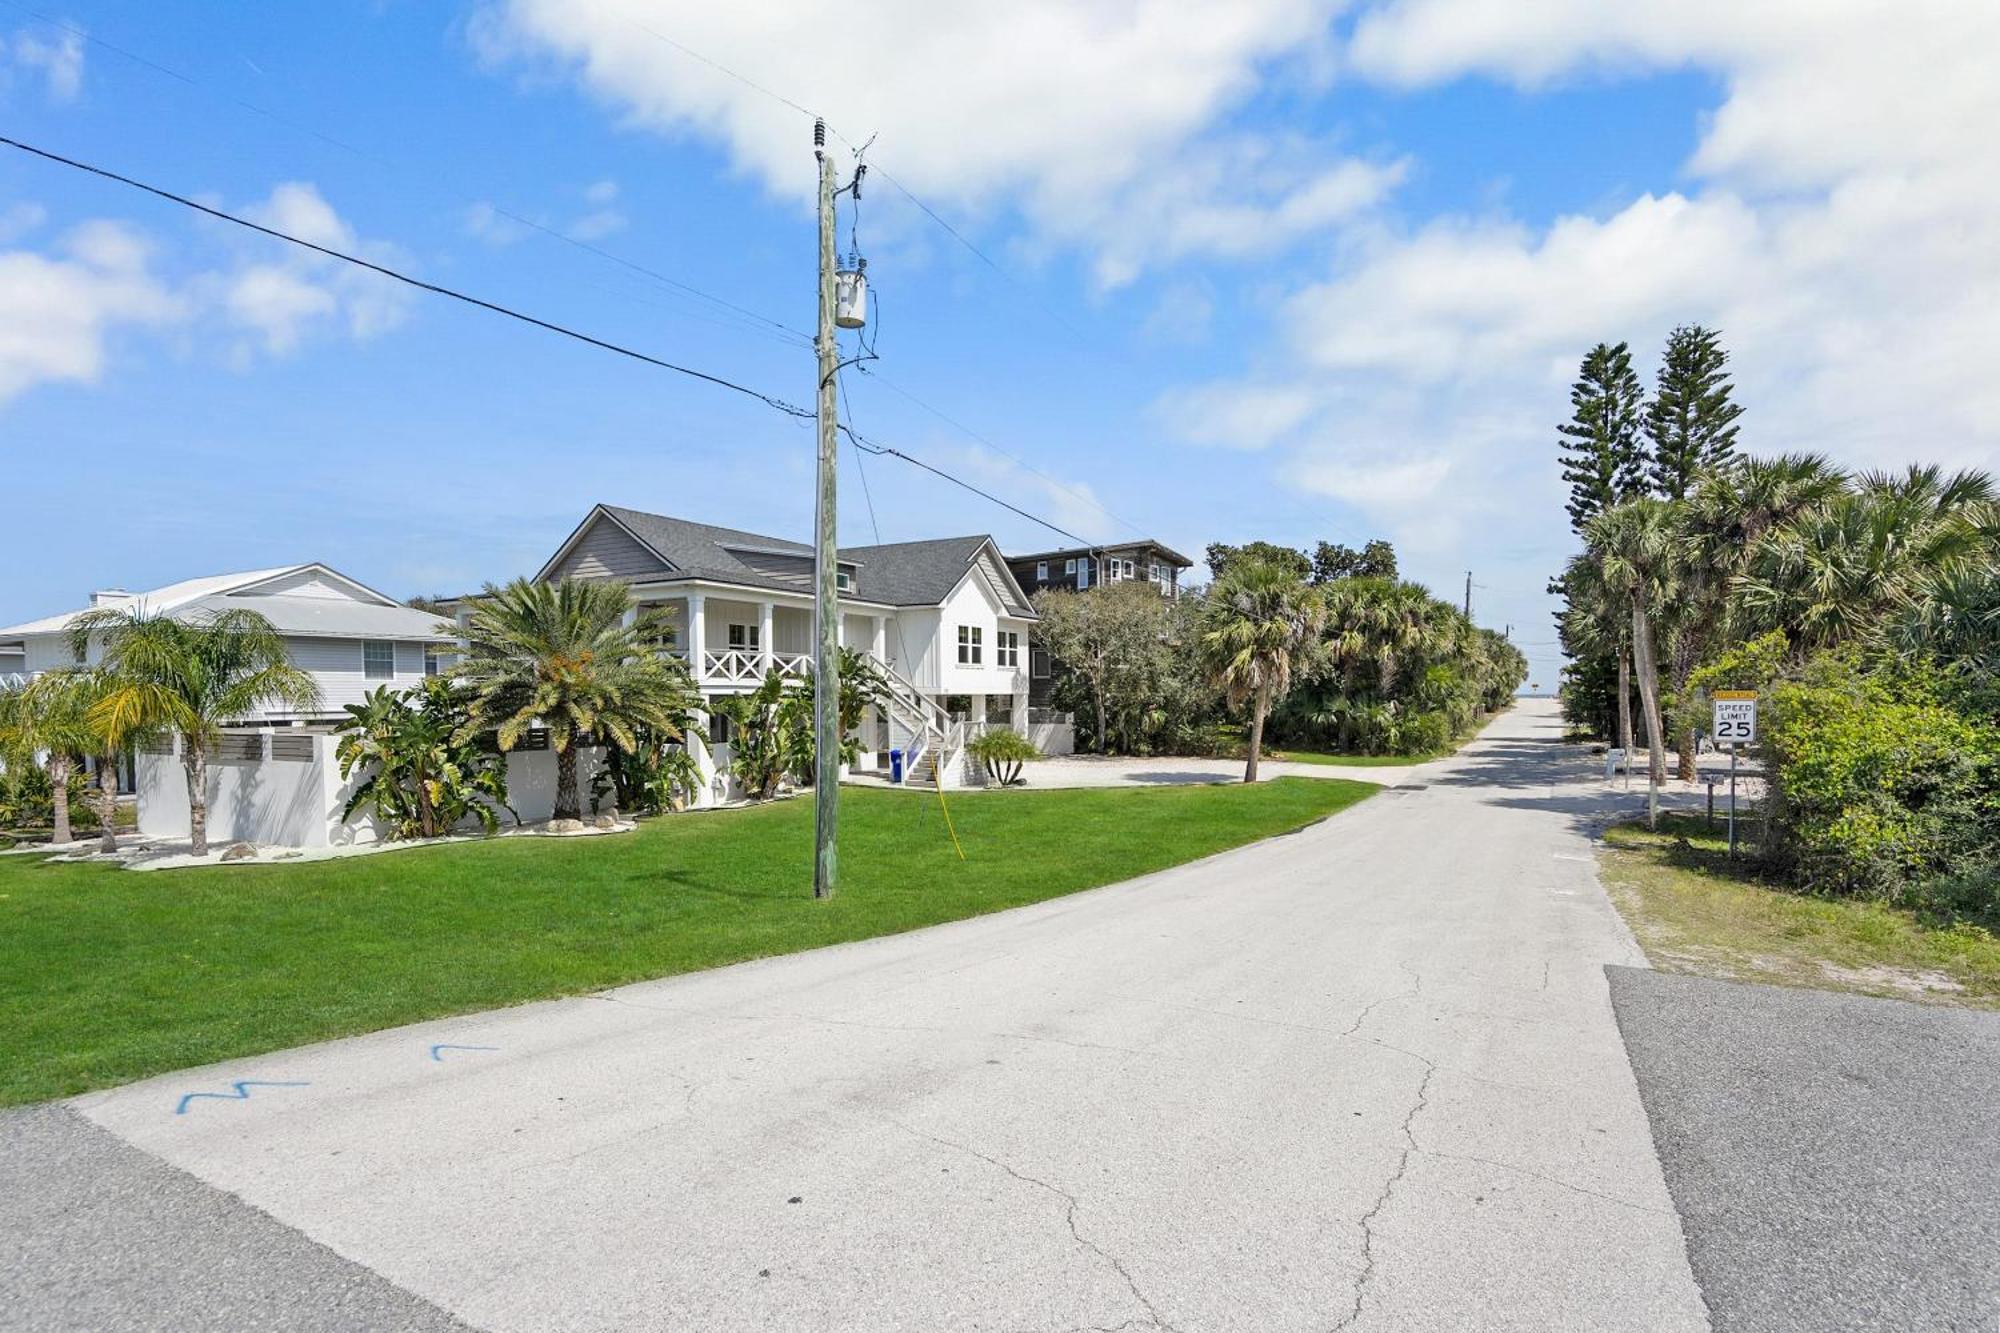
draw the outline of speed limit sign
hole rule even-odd
[[[1757,717],[1757,693],[1753,691],[1715,691],[1713,695],[1712,738],[1718,746],[1739,746],[1753,744],[1756,739]]]

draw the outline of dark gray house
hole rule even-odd
[[[1030,597],[1045,589],[1078,591],[1110,583],[1143,581],[1157,588],[1164,598],[1177,599],[1181,573],[1193,566],[1194,561],[1157,541],[1146,540],[1005,556],[1006,562],[1017,583]],[[1049,700],[1051,665],[1046,649],[1035,643],[1030,650],[1030,702],[1039,707]]]

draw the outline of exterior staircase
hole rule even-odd
[[[880,658],[872,659],[888,687],[880,706],[892,723],[892,744],[898,727],[905,733],[904,785],[939,786],[939,773],[951,774],[962,761],[966,737],[964,724],[951,718],[943,708]]]

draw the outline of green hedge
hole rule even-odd
[[[1846,657],[1827,657],[1812,663],[1799,679],[1778,684],[1772,692],[1765,739],[1773,783],[1774,854],[1807,891],[1919,901],[1933,882],[1956,879],[1955,896],[1975,895],[1982,880],[1990,889],[2000,831],[2000,726],[1953,695],[1944,679],[1923,668],[1868,674]]]

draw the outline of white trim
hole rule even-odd
[[[563,560],[584,535],[593,521],[601,517],[613,523],[617,528],[660,561],[665,570],[672,571],[680,568],[610,512],[602,503],[595,505],[559,548],[534,576],[533,582],[545,581],[551,570]]]
[[[306,571],[317,571],[375,599],[382,606],[402,608],[404,604],[344,574],[321,562],[309,562],[250,582],[229,587],[206,596],[236,597],[251,593],[256,589]]]

